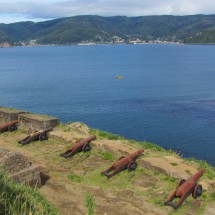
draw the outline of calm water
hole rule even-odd
[[[28,47],[0,48],[0,106],[8,106],[59,117],[64,122],[81,121],[92,127],[104,130],[137,140],[147,140],[158,144],[167,149],[180,150],[184,156],[206,160],[213,165],[215,164],[215,46],[151,45],[102,45],[100,46]],[[125,79],[116,79],[115,75],[124,75]]]

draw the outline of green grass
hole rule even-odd
[[[69,177],[68,178],[73,181],[79,183],[80,183],[84,181],[84,178],[81,176],[79,176],[75,174],[71,174],[67,176]]]
[[[116,159],[113,153],[106,151],[101,151],[100,154],[101,154],[103,159],[106,160],[114,161]]]
[[[118,135],[103,131],[95,129],[90,129],[90,133],[91,135],[95,135],[98,137],[96,138],[101,138],[111,140],[124,140],[124,138]]]
[[[184,160],[189,164],[191,164],[197,167],[197,169],[204,169],[205,171],[204,175],[202,176],[205,178],[211,179],[211,180],[215,179],[215,167],[212,166],[205,161],[198,160],[194,158],[185,158]]]
[[[74,174],[72,174],[68,175],[68,178],[74,182],[81,183],[86,184],[84,185],[95,186],[102,188],[100,189],[115,191],[123,190],[133,186],[132,182],[139,177],[143,173],[142,169],[138,168],[136,170],[132,172],[128,172],[128,170],[121,171],[120,173],[109,179],[105,176],[100,173],[105,170],[110,166],[106,166],[104,167],[100,167],[86,173],[86,175],[82,176]]]
[[[95,214],[94,210],[95,212],[95,201],[93,196],[91,195],[93,194],[87,193],[86,196],[85,201],[85,205],[87,209],[87,215],[94,215]]]
[[[70,127],[66,124],[61,123],[57,125],[57,129],[58,128],[64,132],[68,132],[72,131],[72,128]]]
[[[41,114],[31,113],[33,115],[39,118],[44,119],[49,119],[51,116],[45,114]]]
[[[42,215],[40,214],[49,215],[55,215],[59,214],[55,208],[43,197],[41,195],[37,190],[27,186],[20,184],[15,183],[9,179],[2,169],[0,171],[0,211],[4,214],[27,214]]]
[[[140,145],[141,146],[145,149],[149,149],[157,152],[165,152],[165,149],[157,145],[150,142],[145,141],[141,142],[137,142],[136,140],[129,140],[129,143],[134,144]]]
[[[169,163],[173,166],[178,166],[178,164],[174,162]]]

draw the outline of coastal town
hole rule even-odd
[[[164,40],[160,38],[146,40],[142,40],[138,38],[132,39],[128,39],[126,40],[120,37],[116,36],[113,37],[106,40],[101,39],[100,41],[90,40],[83,41],[79,43],[75,43],[65,44],[68,45],[96,45],[115,44],[156,44],[182,44],[182,42],[181,41],[165,40]],[[0,47],[3,48],[11,47],[16,46],[30,46],[49,45],[59,45],[57,44],[41,44],[37,42],[39,41],[35,39],[35,40],[24,41],[20,41],[15,43],[4,42],[0,43]]]

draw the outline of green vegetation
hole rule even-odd
[[[155,144],[149,142],[143,141],[145,142],[139,142],[140,145],[145,149],[150,149],[154,151],[165,152],[165,149]]]
[[[186,158],[185,160],[186,162],[195,166],[199,169],[205,169],[205,174],[202,176],[204,177],[212,180],[213,179],[215,178],[215,167],[214,167],[210,165],[205,161],[198,160],[194,158]]]
[[[133,40],[139,40],[147,42],[155,40],[164,41],[179,41],[187,43],[215,43],[215,15],[203,15],[181,16],[169,16],[171,15],[155,16],[129,17],[123,16],[108,17],[94,16],[89,16],[79,16],[57,19],[38,23],[30,22],[22,22],[10,24],[0,24],[0,43],[7,42],[13,45],[20,44],[21,42],[25,42],[29,43],[30,40],[34,40],[39,44],[75,44],[83,42],[106,43],[117,43],[118,38],[124,42],[128,43]]]
[[[202,44],[214,44],[215,42],[215,29],[211,29],[213,30],[208,30],[191,35],[191,36],[184,39],[184,43]]]
[[[70,174],[68,177],[69,179],[75,182],[79,183],[83,182],[84,179],[82,179],[84,178],[75,174]]]
[[[88,193],[86,195],[85,205],[87,209],[87,215],[94,215],[95,214],[94,209],[95,211],[95,202],[93,197],[92,194]]]
[[[101,138],[111,140],[123,140],[124,138],[115,134],[114,134],[107,132],[95,129],[90,129],[90,133],[91,135],[95,135],[98,137],[96,138]]]
[[[59,214],[56,209],[41,196],[37,190],[27,186],[20,184],[15,183],[9,180],[9,179],[1,169],[0,171],[0,211],[4,214],[27,214],[42,215],[40,214],[49,215],[55,215]]]
[[[68,132],[72,131],[72,128],[67,125],[69,124],[65,124],[61,123],[57,125],[57,129],[58,128],[64,132]]]
[[[107,151],[103,151],[99,153],[102,155],[102,156],[104,160],[111,160],[112,161],[116,159],[113,153]]]

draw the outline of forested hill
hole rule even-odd
[[[10,24],[0,24],[0,43],[19,44],[23,44],[23,45],[31,43],[42,44],[64,44],[87,43],[119,43],[154,42],[172,41],[177,42],[192,43],[215,44],[215,15],[203,15],[177,16],[164,15],[160,16],[152,16],[132,17],[118,16],[112,17],[90,16],[78,16],[58,19],[36,23],[32,22],[21,22]]]

